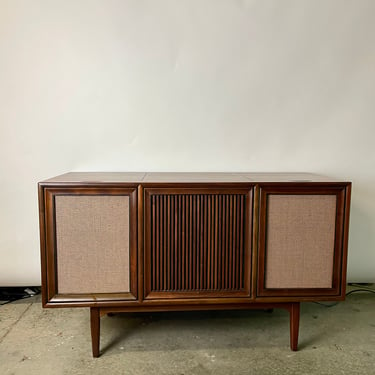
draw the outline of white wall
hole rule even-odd
[[[37,181],[71,170],[178,171],[306,171],[326,174],[353,182],[349,267],[349,281],[375,281],[375,154],[374,150],[375,122],[375,2],[371,0],[284,0],[169,0],[106,0],[100,1],[0,0],[0,285],[36,285],[40,283]]]

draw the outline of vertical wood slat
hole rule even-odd
[[[244,286],[244,259],[245,231],[243,227],[244,223],[246,196],[242,194],[163,194],[151,196],[152,213],[151,228],[151,291],[243,290]]]

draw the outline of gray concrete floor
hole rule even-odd
[[[363,374],[375,374],[375,294],[365,293],[356,293],[347,297],[346,301],[329,308],[314,303],[303,303],[301,309],[299,352],[289,351],[289,320],[287,312],[280,310],[269,313],[261,311],[252,311],[131,314],[124,314],[101,318],[101,357],[96,359],[91,358],[91,342],[89,326],[89,309],[42,309],[39,296],[0,306],[0,375],[37,374],[170,374],[176,375],[201,374]]]

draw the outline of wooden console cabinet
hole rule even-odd
[[[76,173],[72,172],[39,183],[39,200],[42,277],[42,298],[44,307],[90,307],[93,357],[99,356],[100,315],[118,312],[184,310],[229,309],[259,309],[282,308],[290,312],[290,346],[297,351],[300,301],[341,300],[345,297],[347,249],[351,183],[311,174],[255,173]]]

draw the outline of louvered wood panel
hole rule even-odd
[[[147,249],[149,273],[149,292],[169,292],[173,293],[196,292],[224,292],[243,291],[249,288],[249,278],[250,258],[248,248],[248,235],[251,221],[246,219],[248,212],[247,206],[250,195],[246,192],[239,194],[150,194],[148,202],[150,215],[148,232],[149,240]]]

